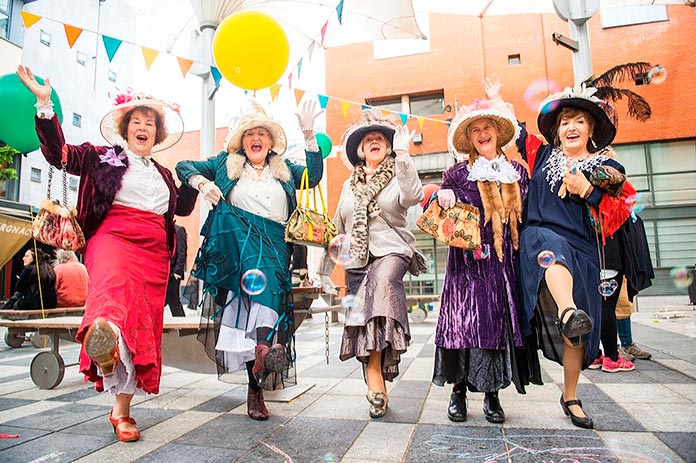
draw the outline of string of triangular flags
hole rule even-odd
[[[208,65],[188,58],[174,55],[154,49],[145,47],[136,43],[121,39],[112,37],[87,29],[81,28],[50,18],[25,11],[20,11],[26,29],[30,28],[38,22],[43,19],[62,24],[64,27],[66,39],[71,50],[83,31],[100,35],[110,63],[122,44],[126,43],[140,48],[148,71],[159,54],[175,56],[184,79],[194,63]],[[340,106],[344,118],[346,118],[351,107],[358,106],[362,109],[376,109],[381,111],[386,115],[399,118],[404,125],[409,119],[414,118],[418,121],[421,131],[426,120],[434,123],[436,127],[440,124],[450,125],[448,121],[431,118],[393,111],[331,96],[316,93],[321,108],[326,109],[330,101],[336,101]],[[296,101],[298,105],[306,91],[298,88],[293,88],[292,81],[292,72],[288,76],[288,83],[287,88],[294,91]],[[214,66],[210,66],[210,71],[216,85],[219,86],[222,78],[220,71]],[[275,101],[283,85],[277,83],[269,87],[272,101]],[[342,21],[342,13],[343,1],[336,7],[339,23]],[[329,19],[327,19],[321,31],[321,42],[322,46]],[[315,42],[313,40],[308,49],[310,61]],[[297,66],[299,79],[302,62],[302,57]],[[248,90],[243,91],[248,94]]]

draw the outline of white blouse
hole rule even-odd
[[[489,160],[480,155],[474,162],[467,178],[470,181],[494,181],[507,184],[519,181],[520,175],[511,163],[502,155],[498,155],[494,159]]]
[[[170,192],[162,176],[155,166],[151,157],[144,157],[136,155],[126,148],[125,152],[128,157],[129,166],[123,177],[121,189],[116,193],[113,203],[155,213],[161,216],[168,211]]]
[[[228,193],[227,200],[232,205],[252,213],[280,223],[285,223],[289,214],[287,197],[281,183],[274,178],[268,165],[265,166],[260,177],[253,167],[246,162],[238,181],[234,188]]]

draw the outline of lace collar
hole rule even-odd
[[[242,171],[241,176],[252,180],[258,182],[267,182],[270,180],[276,180],[273,176],[272,171],[269,165],[267,163],[261,171],[261,175],[258,175],[259,170],[254,167],[251,163],[245,161]]]
[[[148,156],[143,156],[135,154],[131,150],[126,147],[124,150],[129,160],[129,164],[132,165],[138,163],[140,163],[146,167],[150,167],[153,163],[153,159],[152,155]]]
[[[470,181],[494,181],[507,184],[514,183],[520,180],[520,175],[511,163],[502,155],[498,155],[494,159],[489,160],[481,156],[477,158],[472,167],[467,178]]]
[[[562,180],[566,172],[570,169],[574,168],[590,175],[595,170],[597,166],[604,164],[609,158],[605,155],[594,155],[581,159],[576,159],[565,155],[560,148],[554,147],[550,156],[543,168],[542,171],[546,172],[546,180],[551,191],[554,191],[557,183]]]

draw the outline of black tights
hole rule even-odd
[[[613,279],[617,281],[618,287],[612,295],[605,299],[602,296],[602,309],[601,332],[600,336],[604,355],[608,357],[613,361],[618,361],[617,334],[617,324],[615,312],[623,281],[623,273],[619,273]]]
[[[249,361],[245,363],[248,376],[249,386],[249,387],[253,392],[257,392],[261,389],[257,381],[252,372],[253,366],[255,362],[253,361]]]

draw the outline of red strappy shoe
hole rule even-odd
[[[119,440],[123,442],[130,442],[139,440],[140,436],[140,431],[136,429],[135,431],[123,431],[119,429],[119,425],[123,423],[129,423],[136,427],[136,420],[129,416],[125,416],[114,419],[110,412],[109,419]]]

